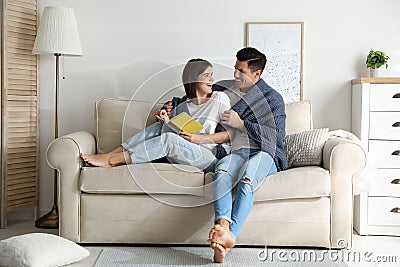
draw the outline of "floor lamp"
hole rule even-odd
[[[35,54],[51,54],[55,56],[56,62],[56,76],[55,99],[55,122],[54,135],[55,139],[58,138],[58,121],[59,75],[59,60],[60,56],[82,56],[82,50],[78,30],[73,10],[71,8],[61,7],[45,7],[42,15],[41,20],[35,41],[32,53]],[[54,187],[53,191],[54,201],[53,206],[51,211],[43,216],[37,219],[35,223],[35,227],[46,228],[58,228],[59,223],[58,214],[58,188],[57,184],[58,180],[57,175],[58,175],[56,169],[54,172]]]

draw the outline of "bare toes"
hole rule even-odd
[[[226,251],[224,247],[219,244],[215,243],[217,245],[215,247],[221,252],[225,252]]]
[[[227,251],[224,247],[216,243],[212,243],[213,248],[214,252],[214,258],[213,256],[214,262],[219,263],[223,263],[226,255]]]

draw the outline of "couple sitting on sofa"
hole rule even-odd
[[[175,98],[155,114],[160,120],[130,138],[119,147],[108,154],[93,155],[81,154],[82,159],[95,166],[110,167],[125,164],[149,162],[159,158],[166,157],[174,162],[198,167],[206,172],[215,171],[213,180],[214,196],[215,224],[209,232],[208,241],[214,252],[214,261],[223,262],[226,254],[234,245],[237,236],[251,210],[257,185],[268,175],[287,168],[287,159],[284,151],[285,123],[286,116],[284,103],[280,94],[266,84],[260,76],[265,67],[266,61],[265,55],[251,47],[238,50],[233,80],[213,84],[212,65],[207,61],[200,59],[190,60],[185,66],[182,77],[186,95],[183,99]],[[178,135],[167,131],[163,131],[162,122],[184,111],[187,112],[205,127],[197,134],[182,132]],[[237,184],[237,193],[232,204],[232,190]],[[231,142],[231,153],[227,154],[228,147],[224,144]]]

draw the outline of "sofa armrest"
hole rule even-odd
[[[82,153],[94,154],[96,148],[94,135],[88,132],[82,131],[60,137],[51,142],[47,150],[47,159],[49,166],[58,171],[58,200],[60,223],[59,227],[60,231],[60,236],[76,242],[80,241],[79,225],[80,207],[80,199],[79,180],[80,172],[83,162],[80,157],[81,152]]]
[[[335,137],[328,140],[325,144],[323,151],[323,167],[330,171],[331,181],[331,236],[331,241],[332,247],[343,248],[351,248],[353,223],[353,188],[355,176],[363,170],[366,164],[366,155],[361,146],[350,140],[338,137]]]

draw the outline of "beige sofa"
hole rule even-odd
[[[211,174],[206,175],[195,167],[162,163],[154,163],[106,168],[84,167],[79,155],[83,153],[101,153],[108,152],[119,145],[122,139],[138,131],[152,121],[146,116],[159,107],[143,102],[106,99],[95,102],[95,134],[85,131],[68,134],[53,141],[49,146],[47,153],[48,161],[51,167],[59,170],[59,195],[60,235],[73,241],[81,243],[144,243],[167,244],[205,244],[209,230],[213,224],[213,214]],[[326,142],[323,151],[323,163],[321,167],[313,166],[293,168],[270,176],[261,184],[256,193],[254,206],[236,242],[243,245],[306,246],[336,248],[350,248],[352,243],[352,229],[353,185],[354,176],[363,169],[365,162],[365,154],[359,146],[345,139],[333,138]],[[308,101],[286,104],[287,118],[287,134],[308,130],[312,128],[311,107]]]

